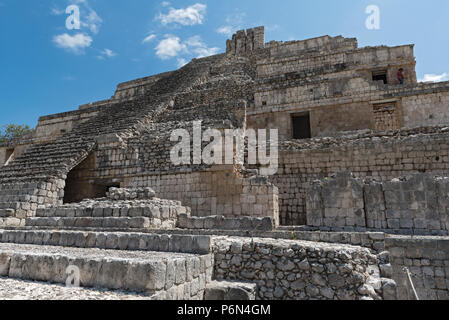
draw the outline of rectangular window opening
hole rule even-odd
[[[293,135],[293,139],[310,139],[311,137],[310,115],[308,112],[307,114],[297,115],[292,116]]]
[[[388,83],[387,78],[387,70],[379,70],[377,71],[373,71],[372,74],[372,80],[375,81],[383,81],[384,84],[386,84]]]

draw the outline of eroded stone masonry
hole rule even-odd
[[[300,41],[266,43],[263,26],[237,32],[226,44],[226,53],[194,60],[181,69],[120,84],[111,99],[82,105],[75,111],[41,117],[35,131],[0,148],[0,298],[23,296],[23,288],[34,288],[32,298],[154,299],[415,299],[407,273],[407,269],[420,299],[449,299],[449,83],[417,83],[413,45],[392,47],[382,46],[358,48],[357,39],[326,36]],[[263,176],[262,166],[241,164],[173,164],[169,154],[176,143],[170,140],[172,131],[181,128],[193,134],[193,121],[200,121],[203,128],[214,128],[225,134],[227,129],[239,129],[241,139],[252,129],[277,129],[279,134],[279,166],[275,175]],[[67,268],[79,268],[81,289],[62,288],[68,277]],[[402,86],[395,76],[399,68],[404,68],[405,82]]]

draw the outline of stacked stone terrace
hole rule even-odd
[[[327,299],[334,300],[415,298],[402,268],[409,268],[420,297],[424,299],[449,299],[448,214],[449,136],[449,83],[423,84],[416,81],[413,45],[358,48],[357,39],[325,36],[301,41],[265,43],[264,27],[238,31],[226,44],[226,53],[194,60],[181,69],[119,84],[111,99],[83,105],[76,111],[42,117],[33,134],[0,147],[0,243],[0,278],[0,295],[32,286],[23,280],[41,281],[32,288],[66,283],[68,266],[80,268],[82,289],[66,290],[54,285],[52,291],[79,297],[107,296],[119,299]],[[279,171],[273,176],[260,176],[259,166],[223,165],[175,165],[170,161],[171,131],[182,128],[192,134],[193,121],[202,121],[203,129],[279,129],[280,141]],[[405,85],[399,85],[395,78],[397,68],[405,69]],[[39,298],[59,298],[45,295]]]
[[[38,205],[49,204],[60,204],[64,195],[65,180],[69,171],[86,159],[90,152],[103,140],[108,140],[108,134],[120,140],[129,138],[137,134],[143,123],[148,122],[168,108],[176,93],[186,90],[206,72],[210,64],[220,59],[220,56],[215,57],[196,62],[176,72],[172,73],[153,84],[151,93],[143,96],[138,99],[121,102],[112,102],[95,116],[84,122],[78,124],[74,129],[50,142],[32,145],[22,154],[0,169],[1,189],[1,208],[15,210],[14,218],[21,219],[33,215]]]

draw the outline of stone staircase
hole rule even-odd
[[[13,292],[17,291],[17,287],[22,287],[39,292],[50,286],[68,299],[73,299],[75,293],[87,299],[94,297],[100,299],[99,294],[115,299],[203,300],[207,291],[209,299],[224,293],[223,299],[233,296],[245,299],[255,296],[254,287],[223,283],[212,283],[214,261],[212,236],[169,233],[164,233],[165,229],[174,231],[180,217],[190,217],[190,208],[185,207],[178,201],[156,199],[153,189],[147,188],[135,188],[131,189],[111,188],[104,198],[57,206],[48,206],[36,209],[36,216],[27,218],[25,226],[0,229],[0,299],[8,296],[8,286],[13,286]],[[59,299],[53,294],[35,294],[42,299]],[[63,285],[70,286],[75,285],[83,288],[64,288]]]
[[[190,215],[190,209],[182,206],[179,201],[173,201],[157,199],[150,200],[114,201],[112,201],[106,198],[94,200],[86,200],[80,203],[37,209],[35,217],[26,218],[26,226],[34,227],[83,228],[126,229],[146,229],[150,228],[157,229],[171,229],[175,228],[179,215],[184,214]]]
[[[141,299],[156,300],[255,300],[257,295],[257,284],[235,281],[213,281],[214,258],[212,237],[204,235],[176,234],[155,233],[134,231],[130,228],[114,231],[107,230],[101,231],[85,228],[70,231],[65,226],[52,228],[28,227],[0,229],[0,299],[27,299],[74,300],[78,299],[113,300]],[[39,215],[48,214],[48,210],[38,210]],[[31,292],[22,292],[19,288],[24,289]]]
[[[128,101],[112,102],[107,106],[102,107],[98,115],[80,124],[64,135],[50,142],[29,147],[24,153],[5,166],[0,168],[0,210],[5,209],[9,210],[0,212],[0,218],[8,216],[8,221],[0,220],[0,225],[23,225],[23,219],[32,216],[40,205],[49,204],[57,205],[61,204],[64,193],[65,180],[68,172],[84,160],[96,147],[98,137],[114,134],[126,140],[133,136],[138,136],[143,128],[166,110],[177,94],[188,91],[210,71],[210,67],[223,59],[222,54],[211,57],[195,60],[184,67],[169,74],[153,84],[149,93]]]
[[[25,280],[42,282],[41,286],[52,284],[67,284],[72,269],[79,273],[79,285],[84,288],[95,288],[93,290],[107,290],[108,294],[113,290],[120,290],[131,298],[136,298],[131,294],[138,294],[148,299],[180,300],[203,300],[206,285],[212,280],[213,258],[211,252],[211,238],[206,236],[172,235],[130,232],[105,232],[60,230],[49,230],[33,228],[18,228],[7,230],[0,230],[0,276],[0,280],[18,279],[23,286]],[[0,299],[3,297],[0,281]]]
[[[190,209],[175,201],[157,199],[151,194],[132,196],[119,190],[113,190],[104,198],[63,205],[65,180],[69,171],[86,159],[97,146],[100,137],[113,134],[131,144],[145,134],[144,144],[151,146],[155,133],[178,127],[180,122],[192,121],[202,117],[212,119],[211,126],[232,118],[239,99],[246,98],[246,91],[240,90],[235,95],[214,97],[214,91],[224,86],[238,88],[252,84],[251,70],[244,69],[248,61],[241,61],[237,67],[233,66],[236,61],[222,55],[197,60],[155,82],[146,94],[127,101],[112,102],[102,107],[98,115],[80,124],[64,135],[51,142],[32,146],[8,165],[0,169],[0,223],[7,218],[10,226],[0,230],[0,299],[7,294],[1,291],[5,283],[26,288],[51,286],[71,297],[76,293],[92,296],[97,292],[119,299],[137,297],[148,299],[204,299],[206,291],[210,289],[209,298],[224,292],[223,299],[238,295],[243,299],[255,298],[255,286],[236,283],[212,282],[213,264],[212,237],[163,231],[175,229],[182,218],[190,219]],[[78,270],[80,286],[88,289],[64,288],[72,270]],[[222,105],[218,113],[212,106]],[[234,125],[239,127],[243,124],[239,119]],[[179,115],[179,106],[184,110]]]

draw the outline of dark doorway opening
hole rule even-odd
[[[76,203],[86,199],[92,199],[104,197],[109,189],[106,184],[102,183],[95,178],[96,161],[94,153],[92,153],[82,162],[68,173],[65,186],[63,203]]]
[[[386,84],[388,83],[387,76],[387,71],[385,70],[382,70],[378,71],[373,71],[372,74],[372,80],[375,81],[383,81],[384,84]]]
[[[292,116],[293,135],[293,139],[307,139],[311,138],[310,113],[305,114]]]

